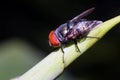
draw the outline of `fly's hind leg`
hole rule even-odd
[[[100,39],[100,37],[90,36],[86,36],[86,38],[91,38]]]
[[[78,52],[81,52],[77,44],[77,39],[72,40],[74,41],[76,47]],[[91,38],[100,39],[100,37],[88,36],[84,36],[87,38]]]

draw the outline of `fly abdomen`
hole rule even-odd
[[[74,25],[71,31],[72,32],[68,32],[70,33],[66,36],[70,39],[75,39],[76,37],[80,37],[84,36],[95,27],[100,24],[102,23],[102,21],[94,20],[90,21],[87,20],[79,22],[75,25]]]
[[[89,26],[88,24],[88,26],[90,30],[97,26],[98,25],[104,22],[96,20],[95,20],[91,21],[88,21]]]

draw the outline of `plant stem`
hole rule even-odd
[[[74,44],[70,45],[69,43],[69,46],[64,48],[64,55],[60,49],[56,51],[52,52],[45,58],[36,65],[31,69],[17,79],[17,78],[13,80],[52,80],[54,79],[63,72],[64,68],[65,68],[69,65],[78,57],[82,54],[96,42],[100,39],[92,38],[87,38],[83,41],[78,41],[78,46],[81,52],[79,54],[79,51],[78,53]],[[101,38],[112,28],[117,24],[120,23],[120,16],[118,16],[116,17],[111,19],[99,25],[88,34],[88,36],[98,37]],[[64,59],[64,64],[63,61],[63,57]]]

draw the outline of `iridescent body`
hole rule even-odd
[[[49,35],[49,42],[51,46],[55,47],[59,47],[68,43],[71,41],[82,38],[87,36],[87,32],[88,34],[90,30],[91,31],[93,28],[102,23],[103,22],[98,20],[94,20],[80,19],[83,17],[91,13],[94,9],[95,8],[91,8],[87,10],[82,13],[74,18],[68,22],[61,25],[56,29],[51,31]]]

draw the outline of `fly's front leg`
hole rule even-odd
[[[63,46],[60,46],[61,50],[63,54],[62,59],[63,57],[63,65],[65,63],[64,59],[64,55],[65,53],[63,49]]]
[[[60,46],[62,53],[64,53],[63,46]]]

